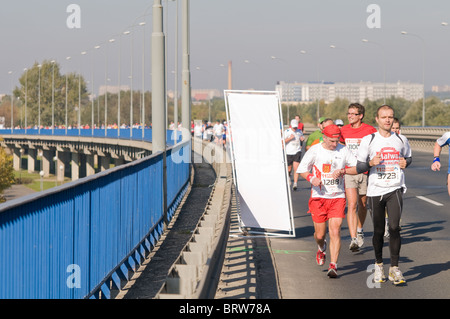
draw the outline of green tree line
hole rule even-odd
[[[14,102],[13,112],[14,126],[25,126],[25,100],[27,107],[27,123],[29,127],[37,126],[40,108],[40,122],[43,127],[52,125],[52,115],[56,126],[65,125],[66,109],[67,103],[67,124],[73,126],[78,123],[78,108],[81,104],[81,125],[91,125],[93,116],[95,126],[102,126],[105,122],[105,105],[107,105],[107,124],[130,124],[130,113],[132,99],[133,124],[144,122],[148,126],[151,122],[151,92],[133,91],[132,96],[129,90],[120,92],[120,123],[118,123],[119,94],[107,93],[107,101],[104,94],[90,100],[91,93],[87,86],[87,82],[81,74],[73,73],[62,74],[59,63],[46,60],[39,64],[37,62],[20,76],[18,86],[13,90]],[[420,126],[422,122],[422,99],[413,102],[400,98],[391,97],[386,99],[386,103],[394,108],[396,114],[403,126]],[[193,104],[191,110],[193,119],[209,120],[213,122],[226,119],[225,107],[223,98],[215,98],[208,101]],[[431,96],[426,99],[426,126],[450,126],[450,106],[441,101],[438,97]],[[282,104],[283,120],[286,125],[289,121],[288,116],[292,119],[296,113],[301,116],[304,123],[317,123],[317,102],[286,105]],[[347,124],[346,112],[350,101],[339,98],[330,103],[326,103],[322,100],[319,104],[319,115],[335,119],[340,118]],[[383,100],[372,101],[366,100],[362,103],[366,109],[364,122],[374,125],[376,109],[383,104]],[[0,116],[5,117],[5,126],[9,127],[11,122],[11,95],[2,99],[0,106]],[[174,120],[174,110],[173,99],[168,99],[167,124]],[[181,99],[178,99],[178,117],[181,122]],[[54,114],[52,114],[52,105],[54,105]]]
[[[400,121],[402,126],[421,126],[422,122],[422,99],[413,102],[400,98],[392,97],[386,99],[386,103],[394,108],[395,115]],[[450,126],[450,107],[435,96],[431,96],[425,99],[426,107],[425,126]],[[291,105],[282,104],[283,122],[289,124],[288,113],[291,120],[296,115],[300,115],[304,123],[311,123],[315,125],[317,122],[317,102],[301,103]],[[347,110],[350,103],[347,99],[337,99],[330,103],[326,103],[322,100],[319,104],[319,112],[320,116],[328,117],[334,119],[341,119],[348,125],[347,114]],[[375,118],[376,112],[378,107],[384,104],[384,100],[371,101],[366,99],[363,104],[366,110],[364,120],[365,123],[376,126]],[[211,101],[211,119],[213,122],[226,119],[224,99],[216,98]],[[207,101],[192,106],[192,118],[197,119],[208,120],[209,110],[208,102]]]
[[[399,119],[402,126],[422,126],[422,111],[423,103],[422,99],[412,102],[402,98],[390,97],[385,100],[381,100],[371,101],[367,99],[362,103],[366,109],[365,113],[364,122],[368,124],[376,126],[375,118],[378,107],[384,104],[392,106],[395,112],[395,116]],[[425,101],[426,110],[425,117],[425,126],[450,126],[450,106],[441,101],[440,99],[434,96],[429,96]],[[346,125],[348,122],[346,114],[348,106],[351,102],[345,99],[337,99],[326,105],[322,100],[319,105],[320,115],[334,119],[342,119]],[[288,108],[292,118],[296,114],[300,114],[304,123],[317,123],[317,101],[315,103],[292,105]],[[283,104],[283,114],[287,113],[287,106]]]
[[[67,126],[74,126],[78,124],[78,110],[81,105],[80,121],[82,125],[91,125],[93,117],[95,125],[100,126],[105,123],[105,105],[107,105],[107,124],[118,124],[119,94],[106,93],[107,101],[104,94],[92,99],[93,94],[89,91],[87,82],[82,75],[75,73],[62,74],[59,63],[46,60],[41,63],[35,62],[33,66],[24,71],[19,79],[19,83],[13,91],[14,102],[13,107],[13,116],[14,126],[25,127],[25,104],[26,106],[27,127],[33,127],[38,124],[40,115],[40,123],[43,127],[51,126],[53,117],[55,126],[65,125],[67,108]],[[120,95],[120,123],[130,124],[130,109],[133,113],[133,123],[141,123],[143,112],[145,118],[144,122],[148,125],[151,121],[151,93],[147,91],[143,94],[139,91],[134,90],[131,99],[131,92],[121,90]],[[7,95],[0,104],[0,116],[5,117],[5,126],[9,127],[11,122],[11,96]],[[168,110],[172,110],[172,114],[168,112],[168,120],[173,118],[173,101],[168,101]],[[141,111],[144,104],[144,112]]]

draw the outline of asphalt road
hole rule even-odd
[[[329,279],[326,274],[329,260],[322,266],[318,266],[315,261],[317,246],[313,238],[314,229],[307,205],[311,188],[305,180],[301,181],[298,190],[292,193],[296,238],[271,238],[270,242],[272,250],[282,299],[303,298],[400,298],[450,298],[450,198],[447,191],[446,184],[448,157],[448,150],[444,149],[441,159],[444,169],[440,172],[432,172],[430,168],[433,154],[413,151],[413,163],[406,170],[406,179],[407,191],[404,195],[404,207],[401,225],[402,246],[400,254],[400,266],[407,283],[402,286],[395,286],[389,281],[375,285],[371,280],[373,273],[371,266],[374,262],[374,254],[372,246],[372,223],[369,214],[364,226],[365,244],[359,252],[354,253],[349,250],[350,238],[346,220],[344,220],[341,234],[342,244],[338,264],[338,279]],[[386,238],[383,253],[386,276],[390,266],[388,242]],[[423,199],[433,200],[434,203]]]

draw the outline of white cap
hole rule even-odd
[[[335,121],[335,125],[342,125],[343,127],[344,123],[341,119],[336,119]]]
[[[291,123],[291,127],[293,127],[297,128],[298,126],[298,121],[294,119],[292,119],[290,125]]]

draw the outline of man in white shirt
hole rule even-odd
[[[340,232],[343,219],[345,216],[345,209],[346,205],[344,179],[345,174],[356,174],[356,157],[344,146],[339,144],[340,134],[340,129],[333,124],[326,127],[323,131],[323,142],[312,146],[305,154],[298,168],[297,172],[304,178],[312,184],[311,191],[311,196],[308,204],[315,230],[314,237],[318,246],[318,250],[316,256],[316,262],[322,266],[325,262],[326,240],[326,222],[328,221],[329,234],[330,240],[330,264],[327,275],[331,278],[337,278],[337,264],[341,243]]]
[[[378,132],[366,136],[362,139],[358,150],[357,165],[358,174],[369,170],[367,194],[369,204],[372,209],[372,213],[374,232],[372,241],[375,253],[375,265],[374,282],[383,282],[387,279],[384,274],[382,252],[384,242],[385,214],[387,209],[389,229],[389,243],[391,262],[389,270],[389,278],[395,285],[405,283],[405,279],[398,267],[401,243],[400,230],[400,221],[403,203],[403,194],[406,190],[404,170],[412,161],[411,149],[407,138],[391,131],[394,120],[394,110],[389,105],[383,105],[377,109],[376,121],[378,125]]]
[[[434,159],[431,168],[434,171],[439,171],[441,167],[440,158],[440,154],[442,149],[445,145],[449,145],[449,156],[450,154],[450,132],[445,132],[441,137],[436,140],[434,147]],[[449,157],[449,162],[447,180],[447,184],[449,196],[450,196],[450,159]]]
[[[301,159],[301,153],[302,143],[304,140],[304,136],[302,132],[298,127],[298,121],[294,119],[290,122],[291,126],[284,132],[285,146],[286,155],[288,167],[288,172],[289,176],[293,167],[294,177],[293,190],[295,191],[297,188],[298,176],[297,169]]]
[[[223,134],[224,132],[224,127],[222,123],[221,124],[219,120],[217,120],[215,126],[214,124],[213,130],[215,138],[215,140],[216,144],[221,145],[222,145]]]

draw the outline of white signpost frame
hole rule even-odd
[[[295,237],[295,233],[290,186],[284,144],[281,104],[278,91],[254,91],[224,90],[225,106],[228,125],[227,144],[232,165],[234,183],[237,195],[237,206],[241,233],[247,232],[250,236],[262,236]],[[244,232],[241,228],[246,227]]]

